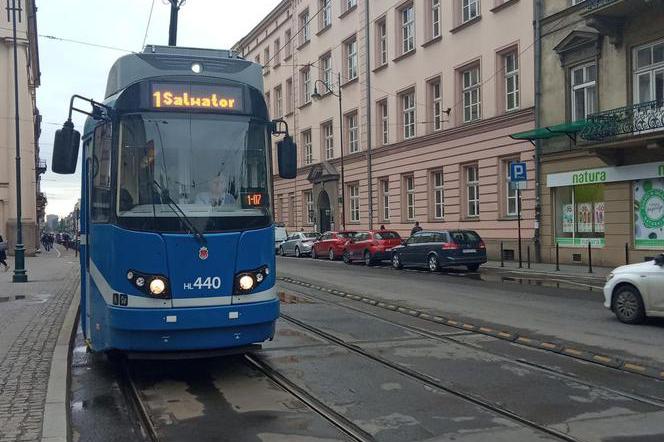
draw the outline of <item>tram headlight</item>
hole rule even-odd
[[[253,277],[248,274],[245,274],[240,277],[238,281],[239,287],[241,289],[245,291],[249,291],[250,290],[254,287],[255,283],[255,281]]]
[[[267,265],[254,270],[246,271],[236,274],[235,281],[235,294],[246,294],[253,291],[264,282],[269,272]]]
[[[166,288],[166,284],[163,280],[159,278],[155,278],[150,282],[149,289],[152,295],[159,295],[163,294]]]

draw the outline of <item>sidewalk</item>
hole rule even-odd
[[[64,318],[73,298],[78,291],[79,271],[78,260],[73,251],[66,251],[58,245],[58,249],[25,259],[29,282],[21,284],[12,283],[13,256],[7,261],[12,267],[8,273],[0,272],[0,442],[19,441],[38,441],[41,436],[43,415],[53,352]]]
[[[536,263],[531,263],[531,268],[527,269],[527,263],[523,261],[523,268],[518,268],[518,262],[508,261],[504,261],[504,267],[501,267],[500,261],[489,261],[481,268],[499,271],[529,275],[527,274],[551,277],[572,277],[576,279],[587,279],[605,282],[606,276],[615,268],[611,267],[597,267],[593,266],[593,272],[589,274],[589,269],[587,265],[560,265],[560,271],[556,271],[556,264]]]

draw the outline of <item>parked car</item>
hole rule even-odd
[[[320,234],[316,232],[296,232],[289,236],[279,247],[279,251],[281,256],[293,255],[297,257],[311,254],[313,244],[318,238]]]
[[[286,228],[281,224],[275,224],[275,253],[279,251],[279,248],[282,243],[287,239],[288,235]]]
[[[332,261],[342,257],[346,243],[350,240],[350,238],[357,233],[354,231],[328,231],[323,234],[313,245],[311,254],[314,259],[325,256]]]
[[[486,248],[484,242],[475,231],[467,230],[422,231],[416,233],[406,240],[403,245],[392,249],[392,264],[394,268],[399,269],[405,266],[427,267],[430,271],[435,272],[444,267],[457,266],[466,266],[469,271],[477,271],[482,263],[487,263]]]
[[[392,256],[392,249],[401,244],[401,238],[397,232],[386,230],[358,232],[349,240],[344,249],[343,259],[345,263],[349,264],[354,261],[361,260],[367,265],[372,265],[383,260],[390,260]]]
[[[615,269],[607,276],[607,281],[604,288],[605,307],[611,309],[620,321],[629,324],[637,324],[643,322],[646,317],[664,317],[664,254],[660,254],[653,260],[641,263],[622,266]]]

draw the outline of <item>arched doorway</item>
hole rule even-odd
[[[325,232],[331,230],[331,210],[329,197],[326,191],[322,190],[319,195],[318,200],[318,205],[320,225],[320,233]]]

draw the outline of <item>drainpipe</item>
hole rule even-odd
[[[541,71],[542,67],[541,52],[541,41],[542,33],[541,29],[542,7],[542,0],[535,0],[534,5],[534,53],[535,95],[534,99],[535,113],[535,125],[538,129],[541,125]],[[541,181],[541,140],[536,140],[535,145],[535,214],[534,237],[535,261],[540,263],[542,259],[541,248]]]
[[[369,224],[369,230],[373,229],[373,199],[372,164],[372,127],[371,123],[372,119],[371,85],[370,50],[370,2],[367,0],[365,2],[365,40],[366,62],[365,70],[366,72],[366,105],[367,109],[366,113],[367,117],[366,121],[367,133],[367,150],[366,157],[367,165],[368,187]]]

